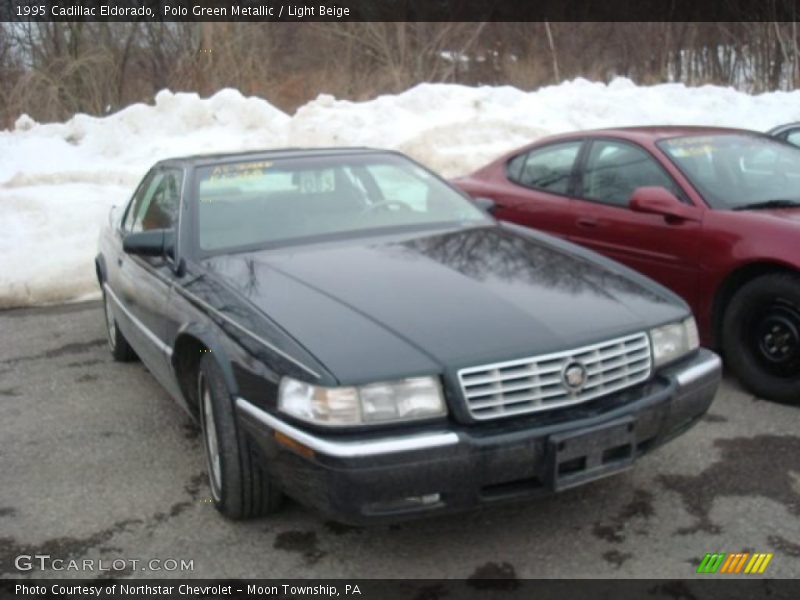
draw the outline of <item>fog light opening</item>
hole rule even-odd
[[[441,497],[440,493],[432,493],[430,494],[412,496],[368,504],[364,509],[370,513],[388,513],[399,512],[429,508],[441,504]]]

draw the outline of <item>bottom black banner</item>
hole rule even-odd
[[[662,598],[672,600],[753,600],[761,598],[796,600],[800,597],[800,580],[778,580],[748,577],[732,578],[713,577],[706,579],[678,580],[536,580],[502,579],[432,580],[371,580],[367,579],[295,580],[257,579],[249,580],[62,580],[0,580],[0,595],[1,599],[54,598],[64,600],[137,599],[221,599],[262,600],[270,598],[296,599],[333,597],[372,600],[410,599],[415,600],[448,600],[500,598],[506,599],[573,600],[604,598],[611,600],[638,600]]]

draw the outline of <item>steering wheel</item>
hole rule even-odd
[[[393,200],[383,200],[370,205],[361,211],[360,216],[364,216],[372,213],[378,210],[387,210],[385,209],[393,210],[397,209],[401,212],[410,212],[411,208],[404,202]]]

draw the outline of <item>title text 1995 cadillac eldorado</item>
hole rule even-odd
[[[109,345],[117,361],[139,356],[156,378],[201,423],[213,501],[222,513],[234,519],[273,511],[283,492],[341,521],[359,522],[462,509],[564,489],[624,470],[640,455],[686,430],[707,410],[720,381],[720,361],[714,353],[699,348],[696,327],[687,305],[671,292],[608,259],[548,235],[498,222],[438,177],[400,154],[366,149],[316,149],[189,157],[162,161],[147,174],[128,205],[101,234],[96,266],[103,293]]]

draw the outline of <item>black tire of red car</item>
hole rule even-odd
[[[114,360],[118,362],[128,362],[136,359],[136,354],[121,332],[117,324],[115,319],[110,296],[103,290],[103,297],[104,316],[105,320],[107,340],[110,352]]]
[[[756,395],[771,400],[794,404],[800,403],[800,275],[789,273],[772,273],[753,279],[738,290],[728,305],[723,322],[723,344],[726,360],[743,385]]]
[[[198,397],[202,436],[213,503],[219,512],[231,519],[243,519],[266,515],[274,512],[281,506],[282,494],[270,481],[268,476],[259,465],[255,452],[247,438],[239,428],[235,417],[233,400],[217,362],[209,353],[201,358],[198,376]]]

